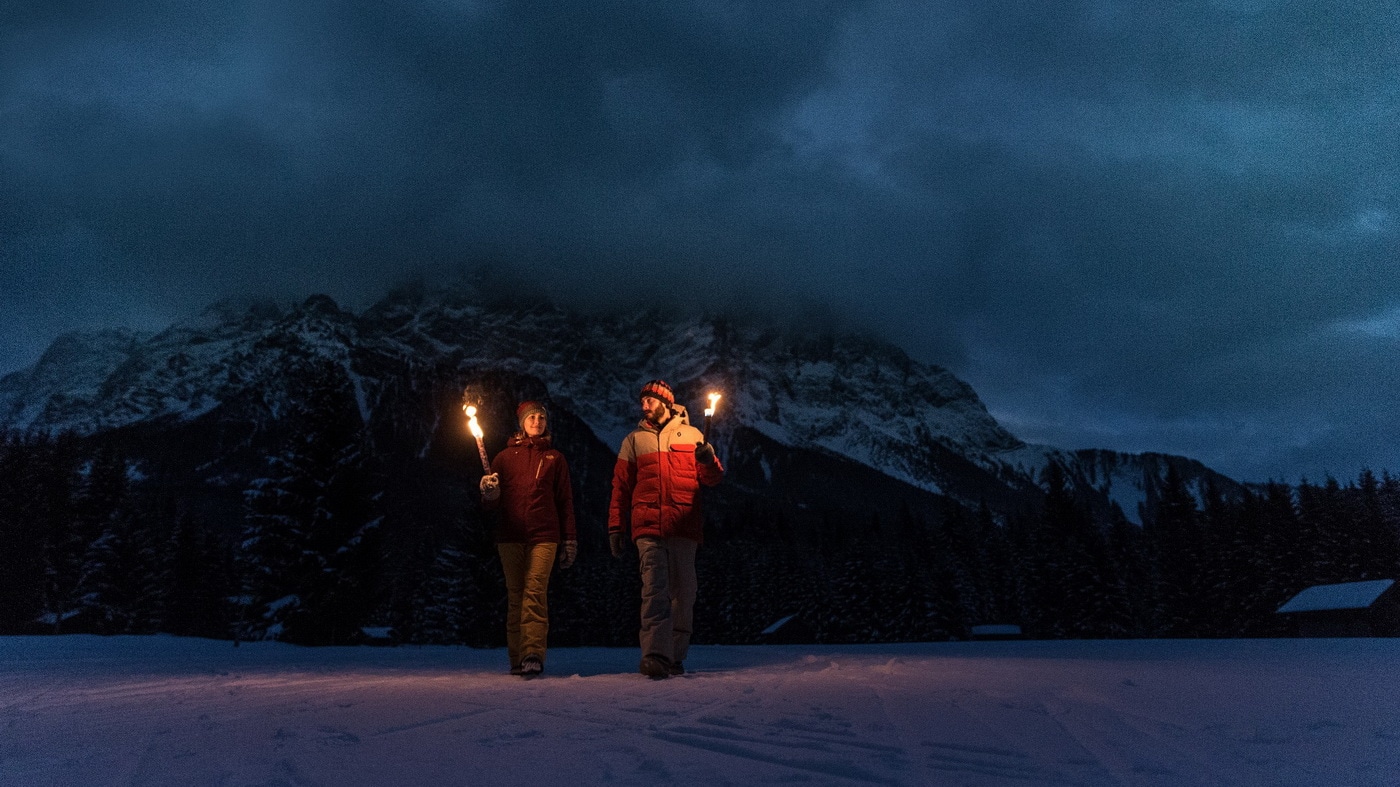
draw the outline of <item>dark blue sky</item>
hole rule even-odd
[[[837,314],[965,377],[1013,433],[1053,445],[1181,452],[1243,479],[1352,477],[1364,467],[1400,471],[1400,57],[1400,7],[1391,0],[1331,7],[1313,2],[1072,2],[555,2],[122,2],[0,4],[0,374],[29,365],[59,332],[114,324],[155,330],[224,296],[330,294],[348,306],[365,305],[408,276],[449,277],[483,270],[571,305],[672,304]]]

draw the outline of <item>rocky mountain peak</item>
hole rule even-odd
[[[191,422],[235,403],[261,403],[240,417],[274,418],[289,410],[277,402],[290,394],[287,377],[311,366],[337,369],[366,424],[402,416],[383,412],[388,391],[451,389],[487,369],[541,381],[545,395],[577,417],[610,450],[637,423],[636,392],[646,379],[665,378],[698,418],[708,391],[724,393],[715,439],[725,441],[745,429],[784,449],[817,452],[872,469],[918,489],[976,500],[991,484],[1031,490],[1047,461],[1084,465],[1083,480],[1108,497],[1117,478],[1119,503],[1128,506],[1139,492],[1123,493],[1125,483],[1148,489],[1133,462],[1115,459],[1111,478],[1102,463],[1025,444],[995,421],[971,387],[944,368],[915,361],[897,347],[866,336],[720,315],[673,314],[657,309],[602,315],[571,311],[545,301],[488,302],[470,291],[417,288],[394,292],[358,314],[344,310],[329,296],[315,295],[288,309],[258,302],[214,304],[198,317],[151,336],[118,330],[69,335],[59,338],[36,366],[0,379],[0,429],[73,430],[83,434],[164,421]]]

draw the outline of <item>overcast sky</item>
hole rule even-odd
[[[0,374],[30,365],[61,331],[106,326],[158,329],[224,296],[330,294],[351,308],[367,305],[404,277],[494,269],[569,306],[679,302],[714,310],[736,296],[745,306],[835,313],[970,381],[996,416],[1022,438],[1061,446],[1184,453],[1243,480],[1354,479],[1361,469],[1400,469],[1400,5],[1391,0],[1349,2],[982,0],[971,2],[488,2],[368,0],[362,2],[0,1]]]

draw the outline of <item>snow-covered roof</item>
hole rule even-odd
[[[1285,613],[1345,609],[1363,609],[1369,607],[1395,583],[1394,579],[1384,579],[1313,586],[1302,591],[1277,609],[1277,613]]]

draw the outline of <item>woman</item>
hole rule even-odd
[[[548,629],[547,589],[552,567],[562,542],[561,568],[571,567],[577,555],[577,544],[569,470],[563,456],[551,446],[547,411],[541,403],[526,400],[517,407],[519,430],[491,463],[492,473],[483,477],[480,484],[484,509],[499,509],[502,516],[495,533],[508,593],[506,631],[511,673],[529,678],[543,673]]]

